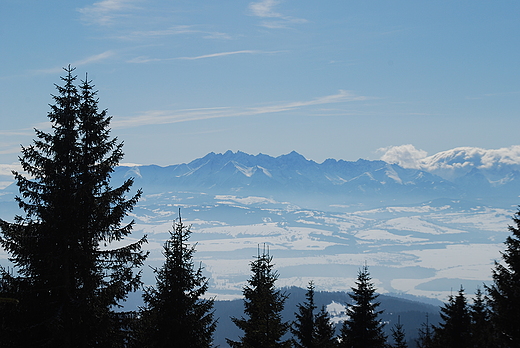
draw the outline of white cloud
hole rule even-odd
[[[281,17],[283,16],[279,13],[275,12],[273,9],[275,6],[279,4],[279,1],[273,0],[262,0],[264,1],[250,3],[249,7],[253,14],[254,15],[260,17],[270,17],[268,18],[277,17]]]
[[[172,58],[166,59],[154,58],[150,58],[146,56],[141,56],[130,59],[126,62],[129,63],[134,63],[139,64],[152,62],[156,62],[168,60],[172,60]]]
[[[340,90],[337,94],[321,97],[306,101],[300,101],[274,105],[261,107],[240,108],[224,107],[195,109],[181,110],[176,111],[168,110],[154,110],[148,111],[139,116],[131,118],[114,118],[112,123],[113,127],[118,128],[134,127],[146,125],[150,125],[167,124],[208,119],[217,118],[247,116],[267,114],[292,110],[308,106],[322,105],[327,104],[343,102],[360,101],[369,99],[368,97],[356,95],[348,91]]]
[[[242,51],[223,52],[198,56],[192,57],[180,57],[176,59],[191,60],[218,57],[231,55],[240,54],[251,54],[260,53],[259,51],[249,50],[240,50]]]
[[[292,24],[299,24],[308,22],[306,19],[292,17],[290,16],[285,16],[280,13],[275,11],[274,7],[280,3],[280,1],[274,0],[264,0],[257,2],[253,2],[248,5],[252,15],[262,18],[274,18],[277,20],[267,20],[261,22],[261,26],[272,29],[281,29],[289,27]]]
[[[211,39],[228,40],[232,38],[229,34],[213,31],[209,31],[194,29],[194,26],[184,25],[178,25],[176,26],[172,26],[166,29],[157,30],[139,31],[134,31],[128,34],[120,36],[116,36],[115,38],[129,40],[142,39],[159,38],[169,36],[188,34],[200,34],[203,38],[207,39]]]
[[[87,58],[77,61],[72,64],[74,66],[80,66],[100,61],[107,59],[114,56],[115,52],[110,50],[99,54],[87,57]]]
[[[19,164],[0,164],[0,190],[2,190],[13,183],[15,181],[14,178],[12,171],[22,172],[22,166]]]
[[[83,15],[83,19],[88,23],[91,23],[101,25],[110,25],[116,17],[121,16],[122,11],[132,10],[138,8],[132,3],[135,3],[135,0],[105,0],[94,3],[93,5],[78,9],[79,12]]]
[[[12,176],[12,171],[22,172],[22,168],[20,164],[0,164],[0,175],[3,176]]]
[[[506,167],[510,170],[520,170],[520,145],[515,145],[510,147],[497,149],[486,149],[474,147],[460,147],[440,152],[428,157],[425,151],[416,149],[413,145],[409,145],[394,146],[378,149],[378,152],[382,152],[381,160],[391,163],[396,163],[406,168],[410,168],[419,169],[434,173],[450,180],[465,174],[473,168],[479,169],[489,180],[497,180],[501,178],[501,169]]]
[[[487,149],[472,147],[460,147],[438,153],[425,159],[424,161],[424,165],[433,169],[438,169],[454,167],[476,167],[480,169],[486,169],[498,166],[511,165],[520,165],[520,145],[515,145],[507,148],[493,149]]]
[[[11,154],[18,153],[20,152],[20,148],[19,146],[17,147],[12,147],[5,149],[0,150],[0,155]]]
[[[318,105],[327,104],[350,101],[360,101],[369,99],[369,97],[362,96],[358,96],[348,91],[341,90],[336,94],[317,98],[312,100],[306,101],[291,102],[291,103],[275,105],[256,108],[250,109],[259,114],[264,113],[268,113],[285,111],[306,106]]]
[[[7,130],[0,130],[0,135],[3,136],[24,136],[31,135],[33,134],[33,130],[32,128],[30,129],[11,130],[5,131]]]
[[[191,121],[215,118],[238,116],[229,112],[225,112],[230,108],[203,108],[201,109],[193,109],[173,111],[169,110],[153,110],[147,111],[137,117],[125,118],[114,118],[112,124],[113,128],[119,128],[136,127],[146,125],[154,125],[167,124]]]
[[[208,39],[227,40],[229,40],[233,38],[228,34],[220,32],[207,32],[205,36],[203,36],[203,38]]]
[[[136,57],[126,62],[131,63],[144,63],[165,61],[178,60],[196,60],[200,59],[220,57],[239,54],[273,54],[278,52],[269,52],[253,50],[242,50],[238,51],[222,52],[190,57],[161,58],[151,58],[144,56]]]
[[[405,145],[395,146],[391,146],[383,148],[378,149],[377,152],[382,152],[383,154],[380,159],[386,162],[391,163],[395,163],[405,168],[411,168],[418,169],[422,167],[422,161],[428,156],[426,151],[416,149],[413,145],[409,144]]]

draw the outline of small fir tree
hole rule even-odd
[[[90,81],[86,78],[78,89],[75,85],[74,69],[68,66],[62,86],[56,86],[58,91],[48,116],[52,125],[51,133],[36,130],[36,139],[32,145],[22,148],[21,165],[26,174],[14,173],[21,196],[16,199],[25,216],[16,216],[13,223],[0,219],[0,245],[8,252],[15,267],[15,273],[2,269],[1,296],[16,299],[18,304],[1,313],[10,317],[1,319],[4,332],[0,340],[9,337],[13,346],[66,347],[115,346],[124,344],[120,315],[113,311],[126,296],[140,286],[140,273],[134,273],[133,269],[142,266],[147,254],[140,250],[145,239],[117,248],[111,248],[110,243],[120,241],[131,233],[133,222],[124,224],[123,220],[139,199],[141,191],[127,199],[133,180],[129,179],[117,188],[110,187],[110,175],[123,157],[122,144],[110,136],[110,119],[105,110],[99,112],[96,94]]]
[[[471,339],[473,348],[488,348],[495,347],[494,337],[492,327],[489,316],[489,309],[483,294],[480,288],[477,288],[473,302],[470,306],[471,328]]]
[[[470,347],[471,338],[470,317],[467,301],[464,293],[464,289],[461,287],[456,297],[450,296],[448,302],[441,309],[440,314],[442,321],[435,329],[436,342],[443,347],[450,348],[457,348]]]
[[[433,326],[429,323],[429,316],[427,312],[426,314],[426,321],[421,324],[421,326],[418,331],[418,337],[415,342],[416,342],[417,348],[433,348],[434,346],[434,330]]]
[[[353,304],[347,304],[347,314],[349,318],[343,322],[341,329],[341,347],[350,348],[379,348],[385,346],[386,338],[383,332],[383,325],[377,317],[384,311],[377,311],[380,303],[376,301],[378,296],[375,292],[376,290],[372,282],[366,265],[359,271],[356,283],[356,287],[352,287],[352,292],[348,295],[353,299]]]
[[[164,244],[163,251],[165,258],[164,265],[159,269],[155,269],[157,283],[155,287],[148,287],[143,296],[146,306],[143,313],[145,339],[141,346],[160,347],[207,348],[212,346],[214,332],[216,328],[216,321],[214,320],[213,299],[204,299],[203,296],[208,288],[208,280],[203,274],[202,266],[196,268],[193,262],[193,255],[195,251],[195,246],[189,246],[188,241],[191,234],[190,228],[182,223],[179,210],[179,218],[175,222],[169,240]]]
[[[315,348],[316,346],[314,341],[315,331],[315,322],[314,311],[316,308],[314,301],[314,285],[312,281],[308,284],[308,290],[306,294],[306,302],[297,305],[298,311],[295,315],[296,319],[293,324],[291,330],[295,338],[293,344],[295,348]]]
[[[305,302],[298,305],[298,311],[295,315],[296,319],[293,324],[291,330],[295,338],[293,340],[293,346],[297,348],[331,348],[336,347],[337,339],[335,336],[335,328],[324,305],[319,312],[315,314],[314,311],[317,308],[314,301],[315,288],[312,280],[309,284]]]
[[[391,329],[392,338],[394,339],[394,345],[391,347],[398,348],[407,348],[408,346],[405,339],[405,334],[403,326],[400,322],[400,316],[398,316],[398,322]]]
[[[231,318],[235,325],[245,333],[238,341],[234,341],[227,339],[228,344],[233,348],[289,348],[291,344],[290,340],[283,340],[283,337],[290,327],[289,323],[283,322],[281,314],[287,295],[283,293],[275,288],[275,283],[278,278],[278,274],[273,269],[272,257],[266,252],[265,247],[262,253],[258,252],[257,258],[251,262],[251,266],[252,276],[243,290],[244,298],[244,312],[247,318]]]
[[[520,347],[520,248],[520,211],[517,211],[513,217],[514,226],[509,226],[510,236],[508,236],[505,242],[506,248],[502,255],[502,263],[496,262],[493,271],[493,284],[487,287],[491,312],[491,321],[494,326],[497,339],[495,343],[497,347]]]
[[[335,331],[335,327],[331,320],[329,313],[326,310],[325,306],[322,306],[321,310],[316,314],[315,319],[315,328],[314,341],[315,347],[324,348],[334,348],[338,347],[338,342]]]

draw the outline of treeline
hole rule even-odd
[[[201,265],[196,266],[193,260],[195,249],[189,242],[191,228],[183,224],[179,215],[163,248],[164,264],[155,270],[156,285],[144,288],[144,306],[135,312],[117,311],[129,293],[142,289],[141,270],[148,254],[144,249],[146,236],[129,244],[124,241],[132,232],[133,221],[128,222],[127,217],[141,196],[141,190],[130,195],[133,179],[128,179],[119,187],[111,187],[110,176],[123,157],[122,143],[110,136],[110,118],[105,110],[99,110],[96,92],[87,77],[76,87],[72,68],[68,66],[48,115],[52,128],[50,132],[36,130],[36,138],[31,145],[22,148],[20,160],[24,173],[13,172],[21,195],[15,199],[24,213],[10,222],[0,219],[0,245],[8,254],[13,267],[0,267],[0,347],[213,347],[213,337],[217,323],[213,299],[204,298],[209,286]],[[276,287],[278,276],[268,250],[263,248],[251,263],[251,275],[243,289],[244,302],[243,316],[231,319],[243,333],[237,340],[227,339],[232,348],[311,347],[365,348],[378,347],[407,347],[406,333],[399,321],[392,327],[391,338],[384,334],[377,294],[366,265],[360,269],[355,285],[349,294],[353,302],[346,305],[347,319],[336,328],[324,306],[318,309],[314,301],[314,283],[309,284],[305,301],[297,306],[295,322],[284,321],[281,314],[288,295]],[[416,343],[420,347],[520,347],[520,212],[516,212],[501,264],[496,264],[493,273],[494,284],[478,291],[470,305],[462,289],[441,308],[442,322],[437,326],[431,326],[426,318]]]

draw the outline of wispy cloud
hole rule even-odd
[[[0,164],[0,175],[11,175],[12,170],[17,171],[21,171],[22,169],[21,165],[19,164]]]
[[[279,1],[273,0],[262,0],[264,1],[250,3],[249,7],[255,16],[264,17],[276,17],[278,18],[283,17],[281,14],[274,11],[274,7],[279,3]]]
[[[516,95],[520,94],[520,91],[512,91],[508,92],[504,92],[492,93],[484,94],[484,96],[488,97],[505,96]]]
[[[240,51],[223,52],[217,53],[204,55],[191,57],[180,57],[177,59],[190,60],[194,60],[208,58],[219,57],[231,55],[242,54],[255,54],[260,53],[259,51],[249,50],[242,50]]]
[[[178,60],[196,60],[201,59],[221,57],[225,56],[241,54],[269,54],[278,53],[278,51],[266,52],[268,51],[248,50],[238,50],[240,51],[221,52],[204,55],[188,57],[163,58],[151,58],[144,56],[137,57],[132,59],[127,62],[130,63],[144,63],[165,61]]]
[[[23,136],[32,135],[33,133],[33,129],[25,128],[27,129],[13,130],[0,130],[0,135],[4,137],[5,136]]]
[[[471,96],[467,96],[463,99],[470,100],[481,100],[485,98],[495,97],[514,96],[520,94],[520,91],[515,91],[502,92],[490,93],[482,94]]]
[[[337,94],[321,97],[306,101],[300,101],[260,107],[238,108],[226,107],[180,110],[154,110],[148,111],[136,117],[128,118],[115,118],[112,124],[114,128],[125,128],[149,125],[153,125],[168,124],[208,119],[260,115],[289,111],[305,107],[345,102],[361,101],[371,99],[368,97],[356,95],[348,91],[340,90]]]
[[[114,19],[118,17],[122,16],[124,11],[133,10],[138,8],[133,4],[137,1],[133,0],[103,0],[93,4],[77,10],[83,15],[83,20],[89,24],[108,25],[112,24]]]
[[[110,50],[99,54],[90,56],[70,63],[71,67],[77,67],[94,63],[102,61],[112,57],[116,55],[115,51]],[[63,67],[55,67],[53,68],[37,70],[34,72],[42,74],[54,74],[59,73],[63,71]]]
[[[87,57],[87,58],[77,61],[72,64],[75,66],[80,66],[92,63],[97,62],[113,57],[115,55],[115,51],[110,50],[99,54]]]
[[[125,118],[114,118],[111,125],[115,128],[127,128],[148,125],[155,125],[168,124],[206,119],[226,117],[236,116],[231,108],[224,107],[220,108],[207,108],[195,109],[173,110],[153,110],[147,111],[137,117]]]
[[[206,39],[225,40],[231,40],[232,38],[232,36],[226,33],[218,32],[202,32],[202,33],[206,34],[202,37]]]
[[[204,39],[209,39],[229,40],[233,38],[228,34],[222,32],[214,31],[201,30],[196,28],[196,26],[184,25],[178,25],[176,26],[172,26],[168,28],[159,30],[133,31],[129,33],[124,35],[116,36],[117,39],[130,40],[148,39],[165,37],[170,36],[178,35],[195,34],[200,34]]]
[[[312,100],[306,101],[301,101],[284,104],[254,108],[249,109],[256,112],[254,113],[258,114],[278,112],[286,111],[303,107],[310,106],[328,104],[343,102],[354,101],[361,101],[369,99],[369,97],[362,96],[358,96],[348,91],[344,90],[340,90],[337,94],[321,97]]]
[[[20,164],[0,164],[0,189],[4,189],[5,188],[14,182],[15,182],[14,177],[12,173],[12,171],[22,172],[23,170]]]
[[[269,20],[262,21],[260,25],[271,29],[275,29],[288,28],[292,24],[299,24],[308,22],[306,19],[292,17],[283,15],[273,9],[281,2],[276,0],[264,0],[257,2],[253,2],[248,5],[252,15],[262,18],[269,18]]]
[[[3,155],[8,154],[12,154],[19,153],[20,151],[20,146],[16,147],[12,147],[5,149],[0,150],[0,154]]]

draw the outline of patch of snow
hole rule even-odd
[[[262,204],[274,204],[278,203],[278,202],[270,198],[253,196],[243,197],[238,197],[234,195],[216,195],[214,200],[219,200],[224,201],[228,200],[247,205]]]
[[[397,173],[393,168],[389,166],[386,171],[385,173],[388,177],[392,179],[396,182],[400,184],[402,184],[403,183],[401,179]]]
[[[250,177],[255,173],[256,169],[256,167],[247,167],[240,164],[238,162],[232,161],[233,165],[243,174],[248,177]]]
[[[330,316],[333,323],[337,325],[339,323],[344,321],[348,319],[348,315],[346,313],[346,308],[344,304],[341,304],[334,301],[333,301],[328,305],[327,304],[326,309]]]
[[[378,241],[387,240],[394,241],[400,243],[404,243],[421,242],[428,241],[428,239],[422,238],[416,238],[409,235],[403,236],[391,233],[385,230],[370,229],[368,230],[364,230],[354,234],[356,237],[361,239]]]
[[[136,166],[131,168],[125,173],[124,177],[126,178],[133,177],[137,177],[142,178],[142,176],[140,172],[140,170],[138,166]]]
[[[271,177],[272,177],[272,175],[269,171],[269,170],[263,167],[259,166],[257,167],[260,168],[266,176]]]
[[[386,229],[406,231],[412,231],[420,233],[436,235],[448,234],[467,233],[467,231],[436,225],[432,223],[423,220],[418,216],[412,216],[408,217],[401,217],[389,220],[376,225],[378,227],[382,229]]]
[[[459,278],[480,280],[483,279],[490,279],[491,275],[490,267],[487,266],[492,264],[495,260],[500,257],[500,253],[504,248],[503,244],[459,244],[455,245],[447,245],[446,248],[438,249],[417,250],[407,251],[405,253],[414,255],[418,257],[416,264],[424,267],[437,269],[436,278]]]

